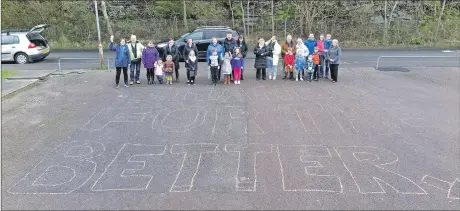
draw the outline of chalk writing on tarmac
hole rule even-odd
[[[308,97],[327,100],[332,97],[330,92],[310,90],[308,95],[287,95],[282,93],[297,93],[287,91],[285,87],[277,87],[258,95],[241,89],[230,93],[220,93],[212,90],[202,90],[206,99],[197,98],[203,94],[193,92],[179,93],[171,99],[176,102],[173,108],[168,104],[161,103],[161,96],[156,98],[157,102],[133,101],[122,107],[102,109],[80,128],[79,132],[84,133],[85,137],[98,137],[93,140],[85,140],[62,143],[6,191],[11,194],[60,194],[134,191],[177,194],[198,191],[232,191],[236,193],[277,191],[289,193],[346,194],[380,195],[417,196],[442,193],[447,200],[460,200],[460,180],[457,175],[433,175],[409,169],[398,155],[389,149],[373,146],[331,146],[315,141],[318,145],[303,144],[321,138],[334,140],[345,136],[388,135],[400,134],[403,129],[411,126],[433,128],[429,120],[416,124],[400,124],[406,122],[411,122],[414,115],[408,110],[397,115],[388,115],[386,110],[370,109],[366,105],[336,106],[326,101],[310,102]],[[238,102],[265,101],[265,106],[253,107]],[[269,141],[286,139],[284,131],[289,133],[289,144]],[[136,135],[115,133],[129,130],[134,131]],[[300,98],[301,102],[282,102]],[[427,119],[421,113],[416,119]],[[214,106],[210,101],[223,103]],[[124,140],[115,137],[126,135]],[[221,186],[215,189],[209,186]]]
[[[279,191],[312,192],[328,192],[338,194],[344,194],[344,181],[350,180],[352,185],[347,188],[356,188],[360,194],[387,194],[396,193],[406,195],[427,195],[426,187],[430,186],[445,192],[446,199],[460,199],[460,180],[456,178],[437,178],[426,174],[421,178],[410,178],[395,169],[400,160],[396,154],[386,149],[368,146],[344,146],[332,147],[317,145],[228,144],[199,143],[192,144],[152,145],[132,143],[125,143],[113,153],[109,153],[104,144],[94,141],[76,141],[62,144],[53,151],[52,156],[44,159],[7,191],[12,194],[69,194],[73,192],[126,191],[148,191],[160,186],[151,184],[158,182],[157,178],[170,175],[169,182],[167,189],[155,190],[162,192],[181,192],[200,191],[194,186],[198,179],[197,175],[203,176],[203,172],[207,172],[208,165],[214,156],[232,156],[236,164],[233,173],[223,177],[235,178],[233,186],[235,192],[257,192],[261,168],[260,163],[264,163],[264,159],[272,157],[279,162],[269,164],[277,167],[280,181]],[[111,158],[105,162],[101,157]],[[174,173],[167,174],[168,170]]]

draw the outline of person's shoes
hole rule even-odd
[[[190,80],[187,80],[187,84],[191,83],[190,82]]]
[[[241,81],[239,79],[238,84],[241,84]]]
[[[266,80],[266,78],[262,78],[262,80]]]
[[[176,83],[180,83],[179,79],[176,79]]]
[[[304,81],[303,76],[302,78],[301,76],[300,81]]]
[[[126,87],[129,87],[129,85],[127,84],[123,85]]]
[[[277,75],[273,76],[273,80],[276,80],[276,76]]]
[[[194,80],[193,81],[192,79],[191,84],[195,85]]]
[[[296,77],[295,81],[298,81],[298,78]]]
[[[119,84],[115,84],[117,85],[114,87],[118,89],[119,88]]]
[[[137,79],[136,84],[140,84],[142,83],[138,80]]]
[[[131,80],[130,85],[134,85],[134,81],[132,81]]]
[[[272,78],[272,76],[270,74],[268,78],[269,78],[270,81]]]
[[[257,81],[261,80],[259,79],[261,78],[256,78]]]

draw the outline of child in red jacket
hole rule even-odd
[[[289,77],[290,80],[294,80],[293,74],[293,70],[295,58],[293,52],[292,53],[292,48],[288,48],[288,52],[285,54],[284,58],[285,70],[285,74],[283,78],[285,81],[287,78],[287,77],[288,72],[290,76]]]

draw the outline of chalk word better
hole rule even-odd
[[[69,194],[81,188],[91,179],[96,180],[90,189],[94,191],[143,191],[149,189],[150,182],[155,181],[153,170],[155,162],[161,162],[166,155],[179,155],[181,164],[174,181],[169,188],[169,192],[188,192],[192,190],[197,173],[204,167],[200,165],[204,158],[204,154],[230,153],[238,157],[238,166],[234,175],[235,179],[235,191],[257,191],[257,162],[260,154],[277,156],[281,173],[282,191],[312,191],[338,193],[343,193],[343,174],[337,173],[337,169],[342,168],[353,180],[360,194],[385,194],[390,187],[399,194],[428,194],[422,187],[409,178],[385,166],[395,164],[399,161],[397,155],[388,150],[370,146],[345,146],[329,148],[325,146],[254,144],[243,145],[233,144],[220,145],[223,150],[219,151],[219,144],[209,143],[162,145],[150,145],[127,143],[122,146],[115,155],[105,155],[112,160],[102,169],[98,169],[98,157],[106,153],[105,147],[102,143],[93,141],[76,141],[62,144],[54,150],[50,157],[44,159],[31,171],[7,191],[13,194]],[[460,199],[460,182],[457,177],[452,183],[444,181],[440,183],[448,193],[448,199]],[[432,177],[424,176],[421,181],[426,184],[431,181],[443,181]],[[97,178],[95,172],[103,172]]]

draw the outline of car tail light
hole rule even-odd
[[[34,43],[30,43],[28,47],[29,49],[34,48],[36,48],[36,45]]]

